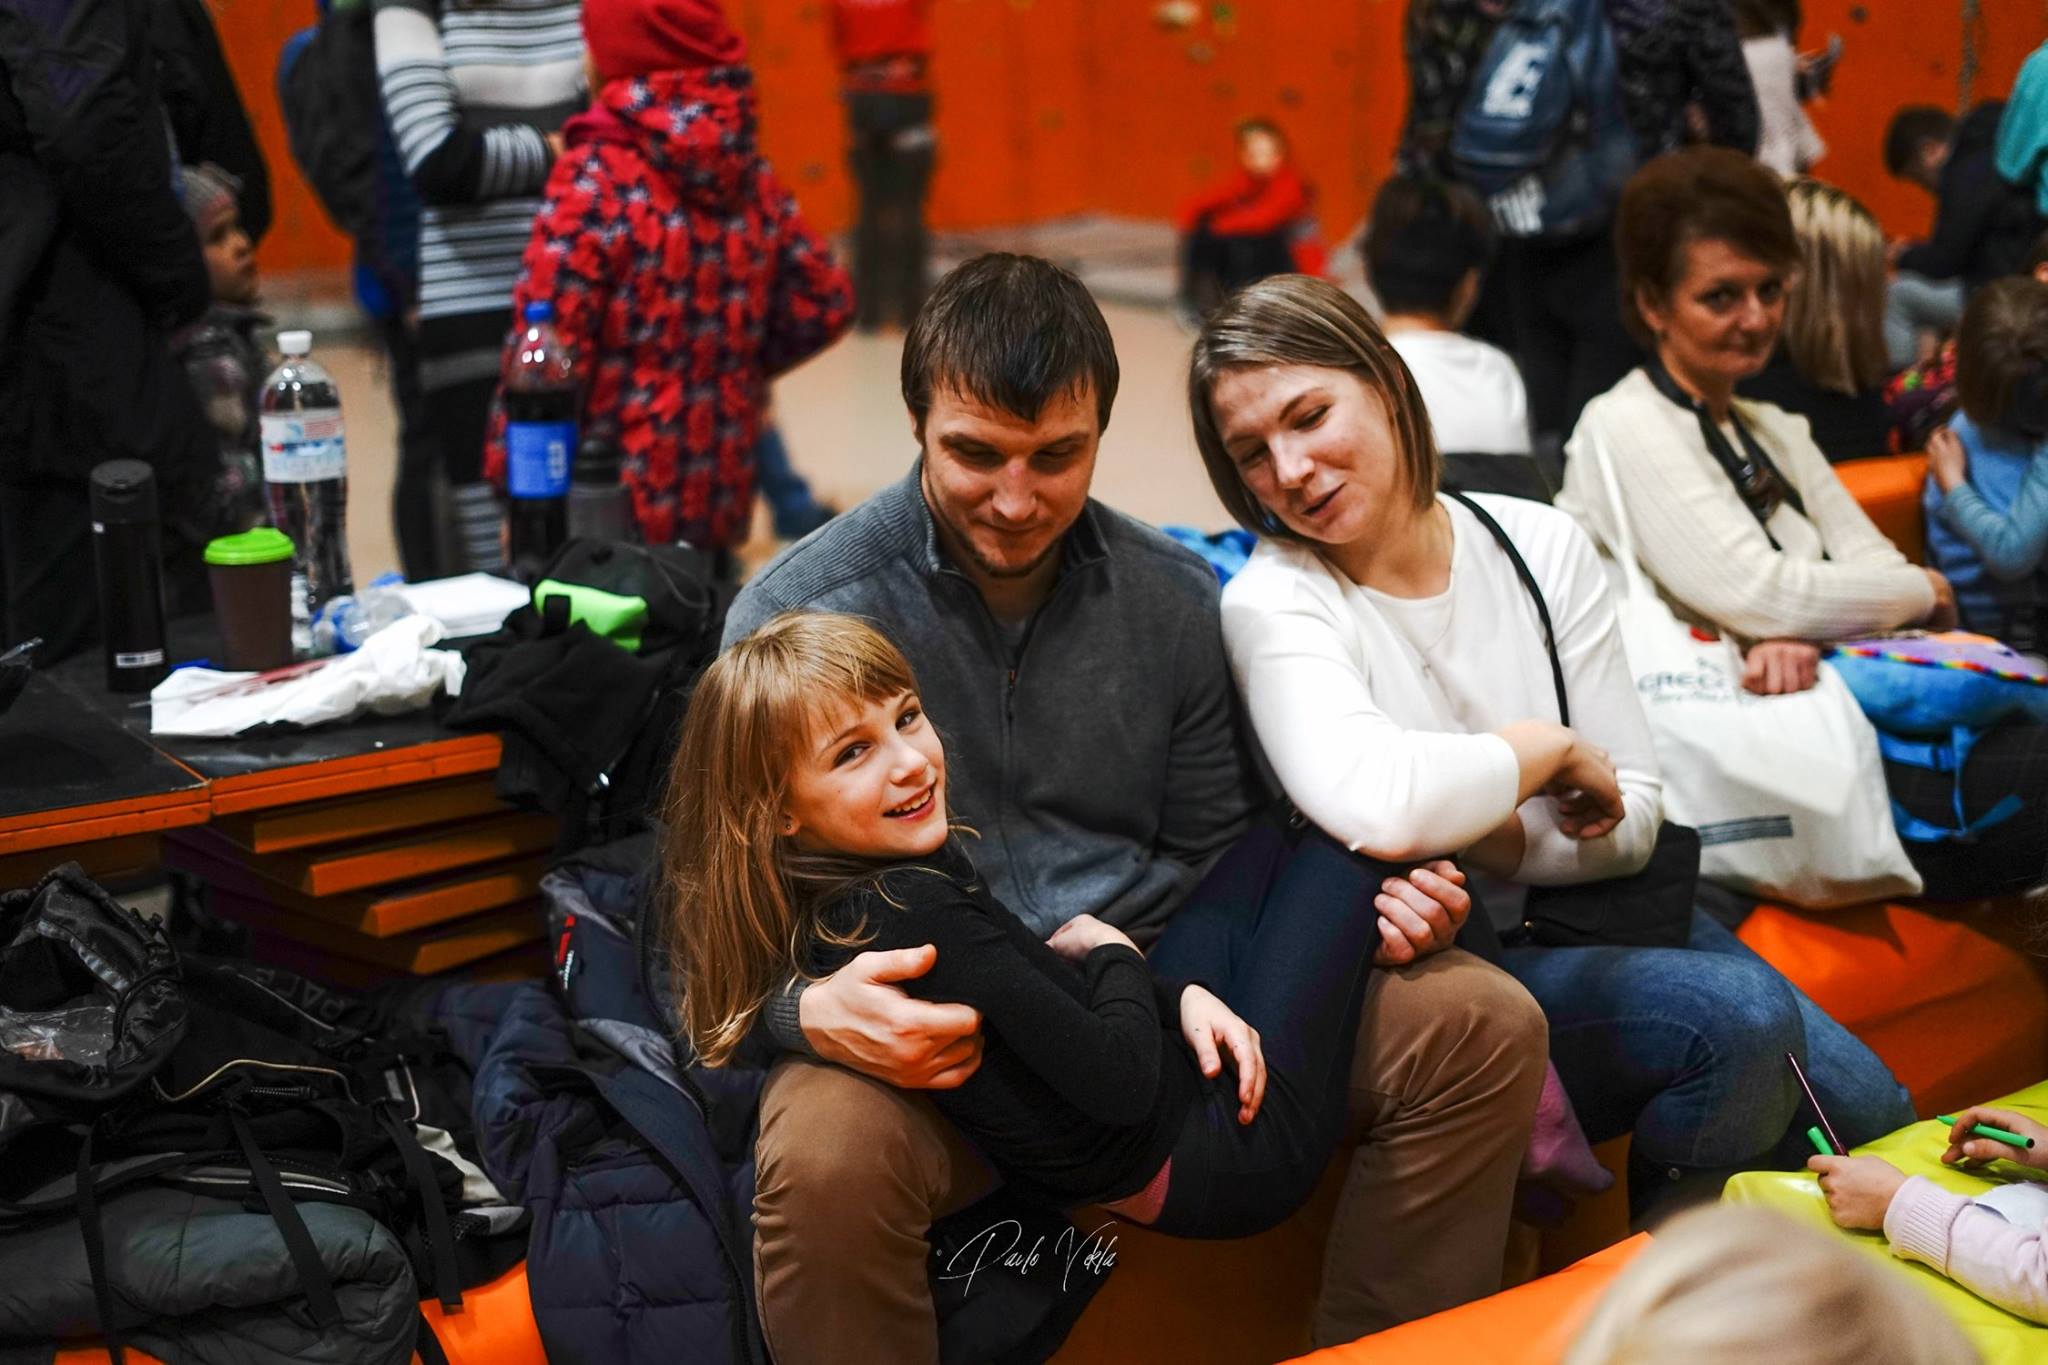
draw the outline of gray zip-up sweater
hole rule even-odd
[[[925,707],[947,748],[950,814],[981,833],[970,847],[976,866],[999,900],[1042,937],[1078,914],[1093,913],[1147,945],[1267,795],[1237,705],[1222,644],[1215,575],[1200,558],[1142,523],[1090,500],[1064,541],[1062,574],[1013,653],[974,584],[944,559],[920,486],[921,462],[902,480],[781,554],[749,580],[727,616],[724,639],[730,645],[781,611],[802,607],[847,613],[869,619],[902,649],[916,673]],[[769,1008],[769,1028],[786,1047],[801,1048],[793,991]]]

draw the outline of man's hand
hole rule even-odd
[[[1751,693],[1768,696],[1798,693],[1812,688],[1818,682],[1818,667],[1821,655],[1818,646],[1799,640],[1766,640],[1753,645],[1745,654],[1742,687]]]
[[[928,946],[861,953],[831,976],[810,985],[799,996],[799,1019],[805,1038],[820,1057],[901,1089],[947,1089],[959,1086],[980,1066],[982,1046],[979,1012],[968,1005],[915,1000],[893,983],[922,976],[937,962],[936,948]]]
[[[1869,1230],[1882,1229],[1889,1204],[1907,1177],[1879,1157],[1816,1156],[1808,1158],[1807,1168],[1819,1174],[1821,1187],[1831,1215],[1839,1226],[1850,1229]]]
[[[1387,878],[1374,900],[1382,942],[1372,958],[1376,966],[1404,966],[1451,946],[1473,906],[1469,895],[1464,889],[1466,875],[1448,860],[1437,860],[1411,871],[1406,878]]]
[[[1259,1035],[1215,995],[1197,984],[1184,988],[1180,1002],[1180,1019],[1183,1035],[1195,1053],[1201,1074],[1208,1078],[1220,1075],[1222,1052],[1229,1052],[1238,1078],[1239,1120],[1242,1125],[1251,1123],[1262,1103],[1267,1074]]]

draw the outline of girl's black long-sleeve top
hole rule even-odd
[[[934,1104],[996,1165],[1010,1186],[1058,1205],[1123,1198],[1140,1190],[1169,1156],[1203,1080],[1179,1035],[1179,984],[1156,981],[1139,952],[1123,946],[1098,947],[1077,967],[1041,942],[979,883],[965,854],[951,843],[927,861],[893,868],[825,909],[826,921],[842,931],[864,921],[869,937],[861,947],[829,950],[812,964],[820,971],[834,971],[857,952],[935,945],[937,962],[925,976],[900,983],[914,998],[971,1005],[981,1013],[984,1048],[981,1066],[961,1087],[930,1093]]]

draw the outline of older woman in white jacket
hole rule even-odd
[[[1553,1060],[1592,1141],[1633,1130],[1632,1199],[1640,1212],[1691,1179],[1762,1162],[1797,1165],[1801,1159],[1796,1087],[1782,1056],[1800,1054],[1846,1141],[1865,1140],[1911,1119],[1901,1088],[1872,1054],[1718,924],[1695,911],[1686,948],[1540,947],[1517,940],[1513,887],[1593,884],[1641,871],[1655,846],[1661,815],[1656,759],[1623,653],[1604,573],[1591,542],[1568,516],[1538,504],[1485,496],[1467,503],[1441,493],[1428,418],[1411,376],[1361,307],[1327,283],[1289,275],[1248,287],[1209,320],[1193,349],[1189,394],[1197,442],[1218,497],[1262,542],[1223,596],[1228,655],[1258,737],[1284,790],[1306,816],[1355,851],[1396,861],[1443,852],[1509,886],[1492,904],[1507,941],[1501,963],[1535,995],[1550,1022]],[[1520,556],[1555,628],[1555,669],[1533,591],[1520,578]],[[1559,681],[1574,725],[1560,724]]]

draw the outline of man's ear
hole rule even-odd
[[[916,440],[921,450],[924,443],[924,418],[912,408],[906,405],[906,412],[910,419],[911,427]]]

